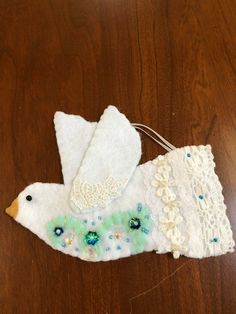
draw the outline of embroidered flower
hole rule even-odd
[[[176,200],[176,195],[174,193],[170,193],[170,194],[163,196],[163,198],[162,199],[165,204],[164,209],[163,207],[164,212],[168,213],[169,211],[173,211],[178,212],[179,210],[180,202]]]
[[[168,187],[168,175],[161,174],[157,173],[158,174],[155,174],[153,182],[152,180],[152,185],[157,188],[156,193],[158,196],[162,196]]]
[[[172,239],[180,236],[180,232],[178,228],[177,229],[177,225],[183,221],[183,219],[180,215],[176,216],[177,215],[173,212],[169,212],[167,216],[162,216],[159,218],[160,224],[160,230],[165,232],[167,238]]]
[[[148,208],[145,207],[139,202],[135,210],[123,211],[116,211],[111,215],[103,218],[100,222],[94,226],[87,221],[84,224],[84,220],[80,221],[75,217],[67,215],[63,216],[59,216],[51,220],[47,225],[47,232],[49,240],[54,248],[65,251],[78,255],[83,259],[94,260],[98,259],[112,249],[112,247],[118,250],[122,250],[125,245],[129,247],[132,253],[137,253],[143,251],[149,235],[153,226],[153,222]]]
[[[151,231],[153,226],[153,222],[150,216],[150,211],[139,202],[135,210],[130,210],[126,212],[117,212],[113,214],[111,218],[114,224],[120,224],[121,229],[123,226],[125,236],[122,237],[128,243],[130,243],[131,252],[134,253],[143,252],[147,240],[147,236]],[[111,228],[114,229],[114,226]]]
[[[125,229],[124,226],[118,225],[119,226],[114,225],[112,228],[112,222],[111,225],[111,229],[109,228],[110,229],[107,234],[108,239],[119,243],[123,241],[128,242],[126,241],[127,237],[127,234]]]
[[[57,248],[64,247],[64,249],[67,245],[66,241],[69,243],[71,238],[77,236],[75,237],[81,236],[86,229],[82,224],[78,224],[77,220],[75,217],[69,216],[59,216],[49,222],[47,226],[47,230],[48,236],[53,246],[53,247]],[[69,240],[65,241],[67,238]]]
[[[183,217],[179,214],[179,208],[182,204],[176,199],[176,195],[174,191],[169,188],[176,186],[175,182],[171,177],[171,173],[172,169],[169,163],[170,160],[168,156],[159,156],[152,162],[157,166],[156,173],[152,182],[152,185],[157,188],[156,193],[159,197],[160,196],[164,204],[163,209],[163,214],[159,216],[159,227],[160,229],[170,241],[169,250],[173,252],[174,258],[178,258],[180,254],[184,249],[183,242],[184,244],[185,239],[182,235],[178,225],[183,221]]]
[[[96,230],[89,230],[84,224],[80,222],[74,217],[65,215],[66,216],[59,216],[49,222],[47,226],[47,230],[48,236],[54,248],[59,249],[69,250],[73,250],[76,252],[80,251],[84,255],[89,257],[93,256],[94,258],[102,254],[103,248],[101,244],[103,234],[101,226],[98,233]]]
[[[156,175],[155,173],[154,179],[152,182],[152,186],[156,187],[157,188],[156,193],[159,196],[163,196],[161,195],[167,194],[171,192],[169,188],[169,187],[174,186],[175,186],[175,181],[170,179],[169,178],[169,173],[157,173]]]
[[[160,173],[169,173],[171,170],[171,168],[166,161],[165,157],[163,156],[158,156],[157,158],[153,160],[153,164],[157,166],[157,172]]]

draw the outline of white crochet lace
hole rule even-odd
[[[222,254],[233,251],[234,243],[232,236],[232,233],[229,221],[226,215],[226,207],[224,203],[224,198],[222,194],[222,187],[214,170],[215,164],[213,160],[213,156],[210,145],[202,146],[196,146],[184,147],[183,161],[186,169],[189,175],[189,183],[192,193],[193,200],[195,201],[195,206],[200,220],[201,226],[203,244],[204,256],[209,256]]]
[[[145,184],[147,188],[146,198],[146,202],[152,210],[156,218],[157,230],[161,231],[167,240],[165,244],[167,250],[172,252],[177,259],[181,253],[191,257],[203,257],[223,254],[233,251],[234,243],[230,226],[226,213],[226,209],[222,192],[222,187],[214,170],[215,166],[210,145],[202,146],[188,146],[170,151],[169,153],[154,160],[155,167],[150,166],[145,168]],[[162,203],[162,208],[158,209],[156,205],[161,197]],[[146,172],[147,168],[151,169]]]

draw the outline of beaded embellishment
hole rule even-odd
[[[109,175],[103,182],[96,183],[96,184],[84,181],[82,181],[78,178],[74,181],[71,194],[71,201],[78,209],[82,210],[85,208],[94,208],[98,207],[102,208],[106,206],[108,198],[115,198],[120,195],[121,189],[127,181],[127,178],[120,180],[116,179]]]
[[[123,247],[126,251],[128,248],[132,255],[143,251],[147,242],[149,234],[150,234],[154,225],[148,208],[139,203],[135,210],[121,211],[116,211],[111,215],[103,218],[98,215],[98,224],[88,224],[87,220],[80,220],[72,216],[59,216],[49,222],[46,227],[49,240],[53,247],[64,252],[64,253],[73,251],[73,255],[81,257],[81,253],[84,258],[91,260],[97,260],[112,250],[118,251],[122,251]],[[94,226],[90,229],[89,225]]]

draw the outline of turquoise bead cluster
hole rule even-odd
[[[150,210],[139,202],[134,210],[122,211],[118,210],[112,214],[106,217],[98,216],[96,222],[94,220],[90,222],[86,219],[81,220],[71,215],[65,215],[59,216],[49,221],[46,227],[48,236],[51,243],[54,248],[62,250],[69,248],[71,248],[76,254],[80,252],[92,252],[96,257],[100,257],[113,249],[118,250],[122,250],[123,247],[129,245],[132,254],[138,253],[143,251],[149,234],[152,229],[154,224],[150,214]]]

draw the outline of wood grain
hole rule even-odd
[[[213,147],[219,176],[224,187],[224,195],[233,229],[236,233],[236,49],[236,2],[232,0],[179,0],[175,1],[155,0],[40,0],[0,0],[0,175],[0,208],[5,208],[25,186],[33,182],[62,182],[62,178],[52,121],[54,112],[58,110],[81,115],[92,121],[97,120],[105,107],[110,104],[115,104],[134,122],[141,122],[154,128],[178,147],[188,144],[210,143]],[[0,313],[41,313],[169,313],[236,313],[236,254],[201,260],[182,258],[175,260],[169,255],[160,256],[153,253],[147,253],[116,261],[104,263],[88,263],[56,252],[0,211]],[[165,151],[147,140],[143,140],[143,162]]]

